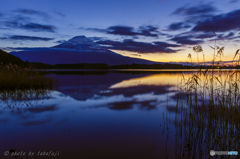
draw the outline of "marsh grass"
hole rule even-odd
[[[22,68],[16,65],[12,65],[10,64],[8,65],[1,65],[0,68],[0,107],[4,109],[12,109],[16,108],[18,109],[24,106],[32,106],[34,100],[39,99],[49,98],[50,93],[55,89],[58,87],[58,83],[55,79],[41,75],[40,73],[32,69],[28,68]]]
[[[8,65],[1,65],[0,68],[0,90],[17,90],[36,89],[53,89],[56,85],[55,86],[56,82],[53,78],[48,78],[44,76],[43,77],[40,73],[29,68],[22,68],[16,65],[12,65],[10,64]]]
[[[175,125],[176,127],[176,139],[175,143],[176,145],[175,152],[176,158],[210,158],[210,150],[221,151],[238,151],[240,154],[240,92],[239,88],[240,84],[240,74],[239,70],[223,71],[213,71],[215,61],[219,58],[218,65],[222,65],[222,59],[224,47],[220,47],[216,46],[216,38],[214,47],[210,46],[214,51],[212,63],[212,69],[200,70],[193,74],[189,78],[185,78],[183,73],[179,86],[179,96],[176,107]],[[193,47],[193,51],[197,53],[197,54],[203,51],[200,45]],[[237,50],[232,61],[239,56],[237,64],[239,66],[240,58],[239,49]],[[240,156],[214,156],[218,158],[235,158]],[[187,57],[191,59],[191,54]],[[216,36],[215,32],[212,33]],[[204,53],[203,56],[203,61],[204,60]]]

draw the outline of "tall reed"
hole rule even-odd
[[[176,110],[175,122],[176,130],[176,158],[210,158],[210,150],[221,151],[236,151],[240,152],[240,92],[239,88],[240,84],[239,73],[238,69],[225,71],[220,70],[214,70],[215,66],[215,61],[219,58],[217,65],[223,65],[222,60],[224,47],[216,46],[216,40],[217,34],[213,32],[215,39],[214,46],[210,46],[214,52],[212,62],[212,69],[200,69],[189,78],[185,78],[183,74],[179,86],[180,90]],[[204,50],[202,48],[200,45],[193,47],[193,51],[198,54]],[[238,56],[237,63],[236,65],[239,65],[240,59],[239,48],[235,54],[233,60]],[[223,156],[220,158],[234,158],[237,156]],[[203,62],[205,60],[203,54]],[[198,60],[198,66],[199,64],[199,58]],[[186,100],[182,98],[184,96]]]

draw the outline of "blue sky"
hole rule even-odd
[[[47,47],[56,45],[63,40],[67,40],[75,36],[84,35],[91,38],[100,44],[107,45],[111,49],[118,53],[128,56],[136,56],[147,59],[157,61],[187,61],[188,52],[193,54],[192,47],[196,45],[202,45],[208,61],[212,56],[212,49],[207,45],[213,45],[214,34],[211,31],[216,31],[218,47],[225,46],[225,60],[231,60],[236,50],[240,47],[239,42],[238,29],[240,21],[240,0],[227,0],[215,1],[203,0],[199,1],[183,0],[86,0],[0,0],[1,5],[0,14],[0,48],[6,49],[8,47]],[[195,56],[192,60],[196,61]]]

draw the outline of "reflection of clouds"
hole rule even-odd
[[[171,92],[167,89],[172,86],[161,85],[157,86],[151,85],[140,85],[142,86],[138,86],[129,88],[123,88],[113,89],[109,89],[112,91],[104,94],[105,93],[101,93],[106,96],[110,96],[115,95],[122,94],[126,97],[131,97],[138,94],[147,94],[151,93],[156,94],[165,94],[169,92]]]
[[[3,123],[7,123],[9,120],[10,119],[4,118],[0,118],[0,124]]]
[[[68,121],[68,118],[64,118],[66,119],[60,119],[60,120],[56,122],[56,124],[60,124],[64,123]]]
[[[108,96],[110,97],[106,96],[102,96],[96,95],[94,97],[90,98],[85,101],[78,101],[79,105],[81,105],[81,107],[87,107],[91,108],[97,106],[105,106],[110,104],[111,103],[116,103],[120,102],[125,101],[125,102],[130,101],[133,99],[129,97],[127,98],[122,95],[118,95]]]
[[[156,93],[153,91],[149,93],[149,89],[139,92],[137,88],[135,91],[132,87],[131,93],[126,96],[126,92],[122,90],[122,94],[115,89],[100,94],[96,94],[92,97],[84,101],[75,99],[70,96],[67,96],[59,92],[55,92],[51,99],[45,100],[39,100],[37,105],[29,107],[23,107],[19,110],[12,113],[11,110],[7,110],[3,111],[2,116],[3,114],[0,124],[3,124],[4,122],[13,123],[17,123],[21,125],[27,126],[31,126],[47,124],[54,123],[62,123],[66,122],[73,112],[77,113],[81,111],[86,108],[92,109],[99,108],[107,108],[111,110],[117,110],[115,111],[137,109],[142,111],[151,110],[157,109],[161,107],[165,107],[167,104],[167,95],[168,97],[168,104],[170,105],[174,103],[174,98],[175,92],[166,93],[167,86],[166,88]],[[140,88],[144,88],[148,87],[146,86]],[[142,93],[146,91],[148,93]],[[137,92],[140,93],[142,94],[137,94]],[[41,103],[44,101],[43,105]],[[78,109],[82,107],[83,109]],[[127,88],[123,88],[127,90]]]
[[[167,96],[171,96],[175,94],[174,92],[170,93],[158,94],[156,94],[152,92],[150,93],[142,94],[138,94],[133,96],[136,100],[137,101],[142,102],[140,101],[144,101],[155,100],[159,102],[168,100],[167,99]]]
[[[111,90],[104,90],[99,92],[100,94],[103,93],[103,94],[106,93],[111,93],[113,91]]]
[[[180,93],[176,93],[172,96],[170,97],[174,100],[178,100],[180,99],[183,100],[187,100],[187,94],[182,92]]]
[[[52,106],[46,106],[42,105],[44,106],[30,107],[31,108],[26,107],[14,113],[7,115],[14,119],[18,123],[22,125],[29,126],[37,125],[46,124],[52,121],[52,115],[54,114],[50,114],[49,110],[50,111],[55,111],[58,109],[54,108],[54,110],[50,110]]]
[[[175,92],[160,94],[155,94],[152,92],[148,93],[142,94],[138,94],[131,96],[126,97],[122,94],[118,95],[104,96],[96,95],[93,97],[85,101],[78,101],[79,105],[81,105],[81,108],[90,108],[107,107],[111,109],[118,110],[124,110],[131,109],[135,107],[137,107],[142,110],[149,110],[154,109],[160,106],[166,106],[167,100],[167,96],[169,96],[168,103],[174,103],[174,102],[170,97],[175,95]]]
[[[50,123],[52,119],[48,117],[48,118],[43,119],[39,119],[35,120],[37,119],[34,120],[22,122],[21,124],[27,126],[42,125],[43,124]]]
[[[22,102],[29,103],[35,103],[31,105],[26,105],[26,104],[19,108],[12,112],[13,106],[9,109],[3,110],[1,116],[2,116],[4,120],[0,121],[0,124],[4,122],[4,121],[8,121],[9,125],[11,123],[17,123],[21,125],[29,126],[46,124],[52,121],[54,116],[57,114],[53,114],[59,111],[58,103],[62,101],[60,100],[64,100],[67,98],[60,93],[55,91],[52,94],[52,98],[46,99],[33,99],[33,101],[29,100],[27,102],[25,101],[16,101],[20,103]]]
[[[47,106],[41,107],[43,106],[39,107],[41,106],[35,107],[31,107],[26,109],[26,111],[28,111],[32,113],[40,113],[48,111],[54,111],[58,109],[56,105],[49,105],[51,106]]]
[[[108,107],[111,109],[116,110],[121,110],[132,109],[133,104],[135,104],[135,102],[133,101],[124,101],[122,102],[110,103]]]
[[[69,91],[65,96],[68,100],[61,103],[61,105],[68,104],[66,105],[76,106],[82,108],[92,108],[107,107],[113,110],[127,110],[136,107],[142,110],[149,110],[154,109],[160,106],[166,106],[167,101],[167,97],[169,97],[168,102],[169,103],[173,102],[171,97],[177,93],[174,90],[169,92],[169,88],[174,87],[171,85],[160,85],[156,86],[152,85],[143,85],[129,88],[106,89],[100,90],[99,87],[93,87],[86,86],[87,91],[92,93],[84,100],[80,100],[72,95],[74,94],[81,97],[86,96],[84,92],[80,93],[74,92],[74,90]],[[56,96],[55,98],[60,100],[62,98]],[[87,89],[92,88],[92,90]]]
[[[139,102],[132,100],[134,101],[126,101],[120,102],[110,103],[108,106],[109,109],[116,110],[122,110],[133,109],[134,107],[135,106],[142,110],[148,110],[155,109],[157,105],[156,106],[156,102],[155,100],[149,101],[145,101]]]
[[[96,93],[100,92],[105,89],[108,88],[104,85],[100,85],[94,86],[88,85],[86,86],[78,86],[66,87],[60,88],[60,91],[66,95],[70,96],[75,99],[78,100],[87,100],[89,98],[93,97]]]
[[[168,88],[168,91],[178,91],[178,87],[176,86],[172,86]]]
[[[157,101],[151,100],[153,101],[144,101],[137,104],[140,104],[139,107],[140,110],[149,110],[156,109],[157,105]]]

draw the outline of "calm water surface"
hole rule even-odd
[[[59,88],[48,95],[43,99],[30,99],[26,101],[1,101],[0,118],[0,151],[0,158],[4,158],[4,151],[15,150],[25,152],[25,155],[16,156],[19,158],[60,158],[67,159],[84,158],[128,158],[135,159],[176,158],[174,153],[175,143],[175,130],[174,121],[177,92],[177,84],[182,74],[178,72],[123,72],[119,71],[117,72],[95,72],[53,73],[46,75],[58,79],[59,83]],[[57,156],[53,157],[40,156],[42,151],[49,152],[57,152]],[[29,157],[29,151],[34,152],[33,157]],[[12,158],[11,153],[5,158]],[[15,105],[15,108],[9,107],[9,105]]]

